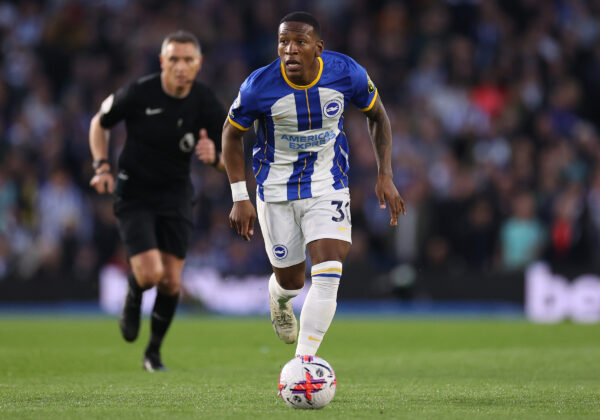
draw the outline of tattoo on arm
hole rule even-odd
[[[391,127],[389,119],[380,98],[377,98],[376,102],[371,110],[365,112],[368,120],[368,126],[369,132],[374,149],[378,167],[379,175],[392,175],[391,160],[391,150],[392,138]]]

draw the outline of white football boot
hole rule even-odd
[[[293,307],[291,299],[281,306],[277,301],[270,297],[270,308],[272,324],[277,335],[281,340],[287,344],[291,344],[295,342],[297,338],[298,332],[297,320],[293,311]]]

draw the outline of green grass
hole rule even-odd
[[[333,365],[338,377],[338,391],[331,404],[321,411],[295,411],[276,398],[278,373],[284,363],[292,357],[295,347],[277,341],[268,319],[224,319],[205,317],[183,317],[175,321],[163,348],[163,359],[171,371],[151,374],[141,370],[141,356],[148,334],[148,324],[144,324],[140,339],[134,344],[125,343],[120,337],[115,318],[66,319],[0,318],[0,419],[70,418],[81,419],[235,418],[276,419],[287,418],[364,419],[391,418],[463,419],[568,418],[600,418],[600,326],[564,324],[549,326],[518,322],[486,321],[378,319],[363,320],[340,318],[335,320],[319,353]]]

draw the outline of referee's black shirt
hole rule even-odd
[[[151,192],[177,193],[188,187],[191,160],[201,127],[205,128],[210,139],[214,140],[217,151],[221,151],[221,134],[226,112],[211,90],[201,83],[195,82],[187,96],[183,98],[176,98],[165,93],[161,85],[160,72],[140,78],[135,82],[120,89],[104,101],[101,108],[100,125],[105,128],[110,128],[125,119],[127,138],[119,159],[119,170],[125,172],[127,177],[125,197],[145,196]]]

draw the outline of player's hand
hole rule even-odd
[[[195,148],[195,152],[199,160],[206,164],[212,165],[216,162],[217,156],[216,147],[214,141],[209,138],[207,134],[207,130],[203,128],[200,131],[200,137],[198,142]]]
[[[254,233],[254,225],[257,215],[253,205],[250,200],[235,201],[229,217],[230,227],[234,228],[239,235],[243,237],[246,241],[250,241],[251,237]]]
[[[386,200],[390,207],[390,217],[391,215],[390,224],[392,226],[396,226],[400,213],[406,215],[405,205],[403,199],[397,190],[393,182],[391,175],[379,175],[375,190],[376,196],[378,197],[380,209],[386,209]]]
[[[105,170],[98,173],[94,175],[90,182],[90,186],[92,186],[97,192],[101,194],[106,194],[114,192],[114,178],[111,172]]]

